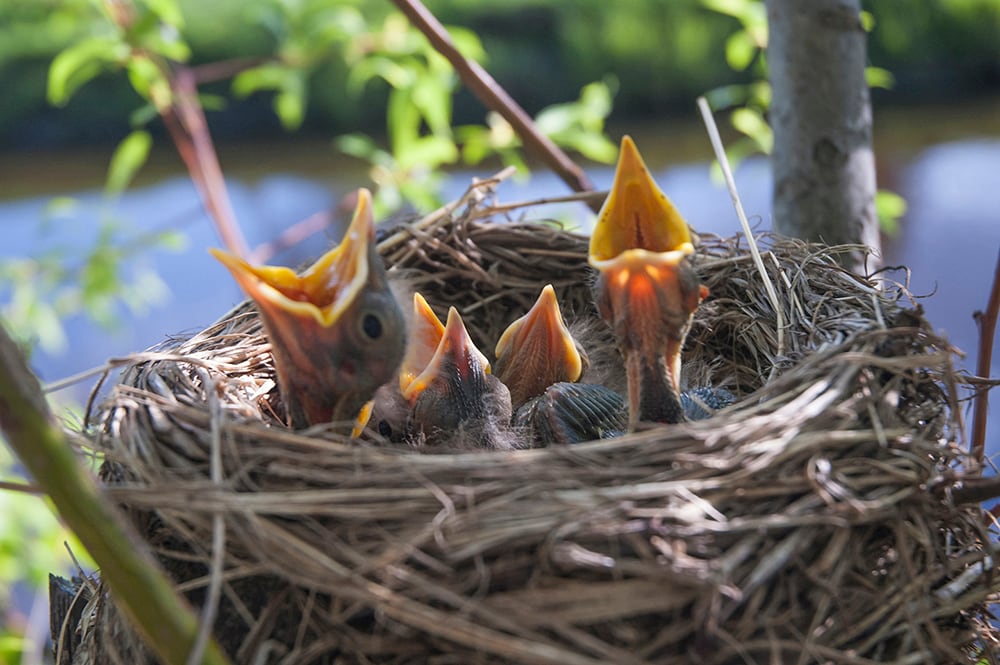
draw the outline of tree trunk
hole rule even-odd
[[[765,0],[769,25],[768,65],[773,93],[770,116],[775,138],[772,160],[774,179],[774,227],[778,233],[830,244],[865,244],[879,251],[878,227],[874,201],[876,188],[872,136],[872,120],[869,90],[865,79],[866,53],[866,34],[860,22],[860,0]],[[857,272],[865,273],[864,252],[858,251],[844,256],[844,264]]]

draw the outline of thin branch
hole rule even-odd
[[[575,192],[592,191],[594,188],[585,173],[551,140],[539,132],[531,118],[482,66],[466,58],[459,52],[447,31],[431,12],[418,0],[392,0],[395,4],[426,37],[437,51],[450,62],[463,82],[486,107],[499,113],[509,123],[528,149],[539,155],[560,178]],[[589,202],[595,213],[600,210],[600,203]]]
[[[209,83],[232,78],[244,71],[269,62],[273,62],[274,58],[262,57],[238,57],[189,67],[191,74],[196,84]]]
[[[19,492],[27,494],[43,494],[44,490],[37,485],[27,483],[11,481],[0,481],[0,490]]]
[[[999,251],[986,312],[977,312],[974,316],[979,328],[979,342],[976,374],[980,377],[989,378],[991,369],[993,348],[997,321],[1000,314],[1000,251]],[[980,462],[984,460],[988,410],[988,387],[978,390],[975,397],[974,408],[972,442],[971,454]]]
[[[198,191],[204,207],[211,217],[221,239],[229,251],[242,257],[248,255],[248,246],[234,215],[218,160],[203,111],[197,97],[197,80],[191,68],[184,66],[172,67],[165,59],[132,43],[132,56],[148,59],[170,83],[171,95],[169,104],[159,103],[157,109]],[[128,36],[136,18],[132,3],[113,0],[104,0],[104,6],[113,22]]]
[[[331,212],[327,210],[322,210],[286,228],[274,239],[256,246],[250,254],[248,260],[252,263],[264,263],[277,253],[295,245],[309,237],[329,227],[333,219]]]
[[[194,76],[189,68],[181,67],[176,70],[171,78],[173,94],[172,109],[188,139],[184,151],[178,146],[187,165],[206,209],[212,218],[223,242],[232,253],[245,258],[249,252],[246,241],[236,220],[227,192],[223,175],[211,138],[203,110],[197,100],[197,90]],[[173,130],[171,134],[176,143],[178,139],[177,133]]]
[[[957,504],[965,504],[976,503],[1000,497],[1000,477],[996,476],[963,479],[962,485],[951,490],[952,499]]]
[[[101,568],[101,573],[122,609],[164,663],[184,664],[196,638],[197,622],[188,604],[179,596],[154,561],[145,544],[131,528],[119,510],[102,495],[91,475],[79,465],[62,431],[54,422],[37,379],[32,374],[19,350],[4,328],[0,325],[0,427],[8,443],[40,486],[49,496],[65,522],[74,532]],[[230,662],[213,639],[206,649],[203,663],[221,665]]]

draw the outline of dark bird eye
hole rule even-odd
[[[381,337],[383,333],[383,325],[381,320],[374,314],[369,313],[364,315],[361,324],[362,332],[370,339],[377,339]]]

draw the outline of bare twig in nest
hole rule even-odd
[[[763,262],[736,188],[735,182],[729,162],[708,103],[705,97],[699,97],[697,103],[707,129],[716,157],[724,175],[739,220],[766,291],[771,300],[777,316],[776,329],[778,344],[779,354],[784,353],[784,319],[777,295]]]
[[[1000,316],[1000,252],[999,250],[989,298],[985,312],[977,312],[975,317],[979,327],[979,342],[977,364],[977,373],[979,377],[989,378],[992,364],[992,352],[995,340],[995,333],[998,316]],[[977,393],[975,399],[975,409],[973,421],[972,446],[973,456],[982,463],[984,457],[988,412],[988,388],[981,388]]]

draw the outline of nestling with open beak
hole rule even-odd
[[[640,421],[675,423],[685,420],[679,384],[680,376],[681,350],[695,311],[709,291],[700,283],[689,260],[694,250],[687,224],[671,202],[655,183],[630,137],[624,136],[612,188],[599,214],[589,247],[589,262],[598,272],[595,297],[599,312],[612,329],[625,361],[629,409],[629,430]]]
[[[361,188],[353,219],[341,243],[300,274],[286,267],[256,266],[223,251],[210,250],[228,268],[245,293],[256,303],[273,354],[278,386],[291,428],[300,428],[335,421],[354,421],[363,427],[367,404],[379,386],[395,377],[404,353],[406,334],[403,315],[389,288],[384,265],[375,248],[371,193]]]
[[[546,285],[535,303],[526,315],[512,322],[501,336],[496,346],[495,375],[508,386],[515,411],[513,424],[533,434],[537,446],[556,443],[572,443],[620,435],[625,427],[624,402],[620,395],[602,385],[579,383],[589,364],[587,355],[564,322],[553,286]]]
[[[421,341],[411,355],[415,365],[405,363],[400,376],[402,396],[410,406],[407,428],[411,442],[433,445],[460,445],[501,450],[518,448],[518,438],[510,428],[511,412],[510,392],[506,386],[492,374],[490,364],[471,339],[457,310],[452,306],[438,344],[423,370],[410,379],[427,350]],[[435,325],[414,323],[414,327],[423,326],[427,336],[424,341],[432,338]],[[422,314],[418,306],[417,317],[436,317],[428,306]]]

